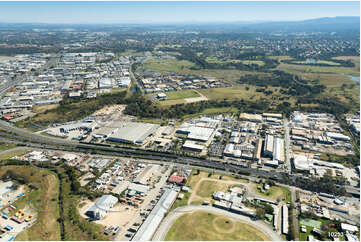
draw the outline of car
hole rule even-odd
[[[129,238],[132,237],[132,234],[128,233],[124,235]]]

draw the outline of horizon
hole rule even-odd
[[[148,1],[144,2],[0,2],[0,23],[19,24],[102,24],[108,25],[123,24],[140,24],[144,25],[155,24],[196,24],[219,23],[249,23],[272,22],[287,22],[300,21],[323,18],[344,17],[360,17],[360,2],[265,2],[151,2]]]

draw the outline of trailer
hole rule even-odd
[[[13,215],[10,219],[18,223],[19,224],[24,223],[24,220],[22,220],[18,218],[17,218],[14,216]]]

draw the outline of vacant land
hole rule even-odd
[[[59,217],[58,194],[59,188],[59,183],[57,177],[51,172],[33,167],[19,166],[2,166],[0,170],[0,178],[8,171],[11,171],[20,177],[24,178],[28,186],[32,185],[33,188],[27,187],[26,192],[24,197],[15,202],[15,206],[20,209],[27,207],[36,212],[36,221],[33,226],[24,231],[17,236],[16,240],[26,241],[27,240],[60,240],[60,226],[57,220]]]
[[[182,91],[168,92],[166,93],[167,97],[167,100],[174,100],[179,99],[190,98],[199,97],[200,95],[194,90],[180,90]]]
[[[270,240],[265,234],[254,227],[248,224],[231,219],[223,216],[205,212],[195,212],[186,214],[178,218],[166,235],[165,240],[170,241],[265,241]]]
[[[280,198],[286,201],[286,202],[290,202],[291,200],[291,192],[287,188],[279,186],[271,186],[271,188],[263,193],[257,188],[258,186],[262,187],[262,185],[258,184],[252,184],[252,192],[258,196],[273,200],[278,200],[276,199]]]
[[[183,71],[181,70],[187,69],[195,65],[191,62],[184,60],[177,60],[173,59],[159,60],[151,58],[148,58],[143,64],[143,68],[145,69],[149,69],[154,71],[158,70],[159,71],[178,72]]]
[[[51,110],[56,108],[60,105],[58,104],[50,104],[48,105],[38,105],[33,107],[32,111],[36,113],[42,113],[48,110]]]

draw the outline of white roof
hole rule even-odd
[[[171,189],[170,189],[165,190],[165,191],[160,199],[147,218],[141,226],[138,231],[132,239],[132,241],[151,241],[152,238],[156,230],[163,219],[166,213],[173,203],[176,198],[178,193],[175,191]]]
[[[295,155],[294,158],[294,164],[296,169],[299,170],[310,170],[312,164],[306,156],[302,155]]]
[[[358,227],[356,226],[344,223],[341,223],[341,229],[345,231],[356,232],[358,231]]]

